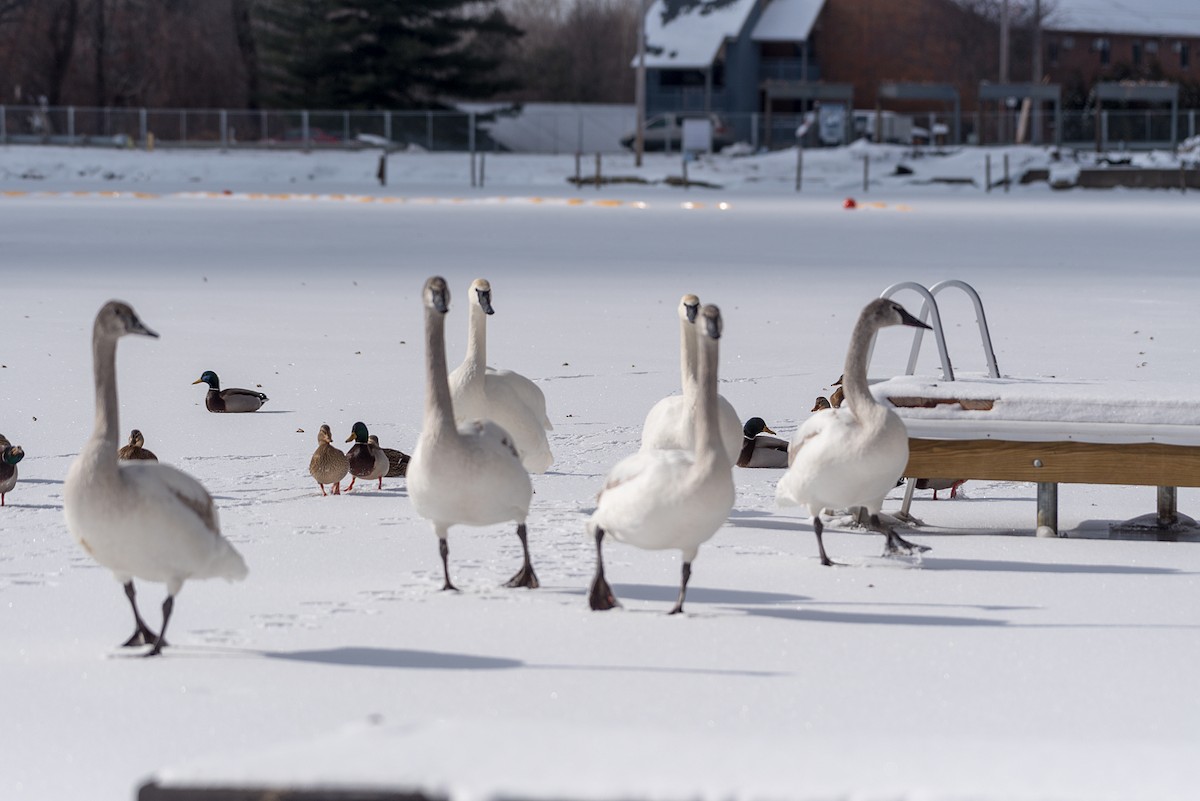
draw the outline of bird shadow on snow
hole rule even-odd
[[[958,627],[1006,627],[1010,625],[1007,621],[974,617],[959,617],[943,615],[929,615],[882,613],[836,612],[813,609],[765,609],[749,608],[742,611],[749,615],[781,619],[796,622],[818,622],[844,624],[853,624]]]
[[[687,604],[722,604],[763,605],[811,601],[810,597],[786,593],[689,586],[687,592]],[[612,582],[614,594],[620,599],[659,602],[670,605],[678,598],[678,586],[639,584],[628,584]],[[571,589],[562,591],[571,595],[586,595],[587,589]]]
[[[64,509],[62,504],[24,504],[20,503],[6,502],[5,508],[18,508],[36,510],[60,510]]]
[[[19,478],[19,484],[63,484],[65,480],[61,479],[31,478]]]
[[[524,662],[514,659],[417,650],[351,646],[331,649],[284,652],[261,652],[266,658],[292,661],[349,666],[406,669],[476,670],[512,669],[525,666]]]
[[[1189,575],[1189,573],[1175,568],[1123,565],[1021,562],[1015,561],[975,559],[936,558],[927,555],[922,561],[921,569],[931,571],[946,571],[957,570],[968,571],[1046,573],[1116,575]]]

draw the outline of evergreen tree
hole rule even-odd
[[[312,108],[429,108],[446,99],[486,98],[512,87],[496,74],[505,43],[522,35],[495,5],[495,0],[261,0],[258,6],[258,19],[263,50],[264,77],[281,103]]]

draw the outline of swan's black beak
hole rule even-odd
[[[902,323],[907,326],[922,328],[932,330],[930,326],[913,316],[904,309],[900,307],[900,312]]]
[[[477,289],[478,302],[486,314],[490,315],[494,314],[494,310],[491,304],[490,295],[490,291]]]
[[[716,340],[721,337],[723,325],[721,315],[717,306],[710,304],[704,308],[703,313],[705,328],[705,333],[712,339]]]
[[[699,311],[699,304],[685,304],[685,312],[689,323],[695,323],[696,318]]]
[[[148,336],[154,338],[159,338],[159,334],[145,326],[135,315],[128,323],[128,333]]]

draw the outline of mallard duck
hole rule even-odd
[[[642,450],[661,449],[691,449],[694,443],[696,410],[698,405],[698,346],[695,325],[700,303],[695,295],[687,294],[682,297],[677,310],[680,326],[680,357],[682,394],[669,396],[655,403],[644,420],[640,446]],[[742,424],[734,408],[724,397],[718,395],[718,417],[724,450],[732,466],[742,446]]]
[[[834,389],[829,398],[829,403],[832,408],[840,408],[844,400],[844,386],[843,388],[844,375],[838,378],[832,385]]]
[[[816,397],[813,407],[812,406],[811,412],[816,412],[832,408],[832,405],[829,399],[823,396]]]
[[[0,506],[4,506],[4,496],[15,487],[18,479],[18,470],[16,466],[25,456],[22,446],[13,446],[4,436],[0,434]]]
[[[698,407],[695,416],[694,448],[689,450],[643,450],[619,462],[609,473],[587,526],[596,541],[597,569],[589,590],[589,606],[598,611],[614,608],[618,603],[605,577],[602,553],[603,538],[608,533],[618,540],[648,550],[679,549],[682,554],[682,573],[678,599],[670,614],[682,613],[692,565],[701,544],[710,539],[725,522],[736,498],[731,466],[722,441],[717,397],[718,343],[723,325],[718,308],[709,304],[701,311],[695,328],[700,345]]]
[[[886,535],[885,556],[929,550],[902,539],[894,530],[881,524],[878,514],[887,493],[894,488],[908,461],[908,436],[903,422],[895,413],[875,400],[868,388],[867,367],[870,346],[878,330],[886,326],[901,325],[930,328],[893,301],[881,298],[869,303],[861,313],[851,336],[842,383],[848,406],[811,415],[798,430],[790,446],[790,466],[777,485],[777,502],[782,506],[805,505],[811,514],[822,565],[832,565],[823,546],[820,513],[823,508],[866,508],[871,528]]]
[[[352,432],[345,442],[356,442],[346,453],[348,468],[352,478],[346,491],[351,491],[357,478],[361,477],[368,480],[378,480],[378,488],[382,490],[382,479],[388,472],[390,465],[388,457],[378,445],[371,443],[367,427],[361,422],[356,422],[352,427]]]
[[[957,491],[958,487],[965,483],[966,479],[947,479],[917,478],[915,484],[915,489],[926,490],[933,490],[933,500],[938,500],[937,491],[950,489],[950,498],[957,498]]]
[[[448,566],[448,528],[455,524],[480,526],[515,521],[524,559],[522,567],[506,584],[510,587],[538,588],[539,584],[529,557],[526,522],[532,494],[532,482],[510,437],[500,426],[489,420],[475,420],[457,427],[445,359],[445,316],[449,309],[450,292],[444,279],[435,275],[427,280],[422,293],[425,311],[426,397],[423,427],[406,474],[409,495],[419,515],[430,521],[438,539],[444,574],[443,590],[457,590],[450,578]]]
[[[753,417],[746,422],[743,428],[744,439],[736,462],[737,466],[745,468],[786,468],[788,464],[788,450],[789,444],[786,440],[773,436],[776,432],[767,426],[761,417]]]
[[[323,497],[327,495],[324,485],[328,484],[332,485],[332,494],[337,495],[341,493],[340,482],[345,476],[349,469],[347,457],[343,452],[332,444],[332,434],[329,426],[324,424],[320,427],[317,437],[318,445],[310,460],[309,471],[321,488]]]
[[[546,403],[543,391],[527,377],[509,370],[497,370],[486,367],[487,317],[493,313],[490,283],[484,279],[476,279],[470,289],[468,341],[464,360],[448,377],[457,424],[477,419],[493,421],[509,434],[519,453],[526,469],[532,473],[544,473],[553,461],[546,432],[553,428],[546,414]]]
[[[221,535],[216,508],[209,493],[191,475],[156,461],[118,462],[118,399],[115,357],[118,338],[130,334],[157,337],[125,302],[110,301],[99,310],[93,329],[94,373],[97,411],[94,431],[67,473],[64,486],[64,511],[68,528],[84,550],[122,583],[133,611],[136,630],[123,646],[153,644],[148,656],[161,654],[175,599],[186,580],[221,577],[231,581],[244,579],[248,570],[239,552]],[[162,623],[157,635],[143,622],[136,604],[134,578],[166,583],[167,596],[162,606]]]
[[[254,390],[235,388],[220,389],[220,383],[219,378],[215,372],[207,370],[193,384],[206,383],[209,387],[205,400],[205,404],[208,411],[216,413],[241,413],[257,411],[269,399],[265,394]]]
[[[144,447],[144,438],[140,430],[133,429],[130,434],[128,444],[120,448],[118,455],[118,459],[127,461],[138,460],[148,460],[157,461],[156,455],[152,452]]]
[[[399,450],[380,446],[378,436],[371,434],[368,438],[368,442],[376,447],[380,447],[387,457],[389,461],[389,467],[385,477],[401,477],[405,476],[408,464],[410,460],[410,456]]]

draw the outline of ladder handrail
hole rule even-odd
[[[935,296],[945,288],[957,288],[964,292],[971,300],[975,309],[985,357],[988,367],[990,378],[1000,378],[998,366],[991,340],[985,314],[980,296],[972,286],[963,281],[956,279],[949,279],[937,283],[930,287],[930,294]],[[910,358],[909,374],[915,369],[915,351]],[[923,315],[920,319],[924,320]]]
[[[928,288],[918,282],[906,281],[891,285],[882,292],[880,297],[889,298],[899,290],[910,289],[918,293],[925,299],[918,319],[924,321],[927,315],[932,314],[932,324],[940,355],[944,380],[953,381],[954,375],[946,346],[939,310],[934,296]],[[917,328],[915,333],[906,374],[913,374],[918,353],[922,342],[924,329]],[[873,339],[868,354],[868,365],[873,354],[874,341]]]

